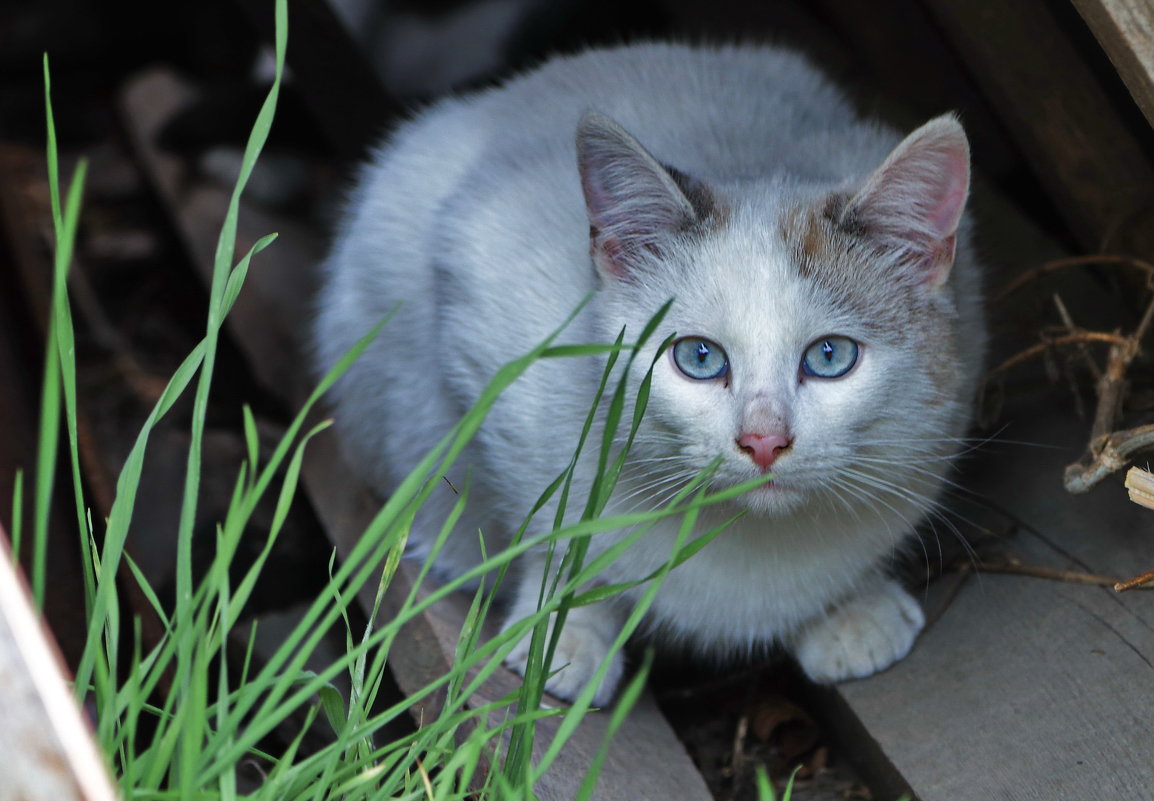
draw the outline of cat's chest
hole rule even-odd
[[[768,643],[783,636],[852,592],[876,567],[876,557],[867,523],[853,522],[842,515],[803,514],[777,520],[749,515],[730,523],[708,546],[666,575],[649,611],[650,628],[657,636],[704,646],[743,649],[754,643]],[[645,540],[628,552],[604,574],[607,581],[632,581],[658,571],[678,543],[678,519],[668,519],[655,526]],[[630,591],[635,602],[644,595],[647,584]],[[710,524],[699,524],[693,535],[698,537],[711,529]]]

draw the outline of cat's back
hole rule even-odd
[[[593,110],[613,118],[665,164],[706,181],[839,183],[876,165],[900,138],[894,132],[860,120],[840,91],[796,52],[771,46],[739,45],[704,47],[665,43],[643,43],[561,56],[489,90],[438,101],[398,127],[364,170],[331,262],[340,266],[351,304],[374,302],[377,316],[398,300],[438,303],[440,299],[467,298],[479,318],[506,318],[512,311],[540,313],[517,331],[519,348],[529,348],[596,286],[588,261],[587,224],[573,141],[582,115]],[[495,286],[516,287],[513,294],[492,292]]]
[[[846,97],[801,55],[788,49],[762,45],[695,46],[666,43],[642,43],[557,57],[494,88],[464,97],[450,97],[431,106],[402,127],[386,150],[385,162],[435,161],[442,169],[485,172],[490,165],[510,168],[548,160],[575,180],[573,137],[583,113],[595,110],[612,118],[636,136],[658,158],[697,175],[718,178],[742,178],[784,171],[844,176],[845,167],[873,159],[895,144],[894,134],[859,121]]]

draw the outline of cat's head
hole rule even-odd
[[[589,114],[578,129],[578,161],[590,224],[590,252],[601,281],[598,303],[608,336],[625,326],[635,333],[668,298],[676,298],[656,340],[675,332],[676,340],[657,360],[646,418],[632,455],[632,489],[657,501],[720,455],[717,483],[728,486],[772,471],[774,482],[743,497],[750,511],[780,516],[817,503],[855,515],[867,508],[892,517],[916,517],[930,505],[964,422],[971,394],[959,355],[966,325],[958,320],[952,274],[959,226],[969,187],[969,152],[964,131],[952,116],[936,118],[906,138],[873,171],[836,185],[809,186],[781,179],[712,184],[659,163],[635,138],[604,116]]]

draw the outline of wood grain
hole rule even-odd
[[[855,715],[878,759],[893,765],[921,801],[983,801],[987,799],[1108,801],[1149,797],[1154,784],[1154,739],[1149,721],[1154,719],[1154,592],[1115,593],[1112,588],[982,572],[967,577],[951,574],[933,584],[925,595],[930,618],[942,614],[923,635],[908,658],[880,675],[838,686],[837,712]],[[945,516],[965,534],[978,530],[1003,531],[1013,522],[1019,533],[996,542],[982,557],[1048,569],[1126,578],[1154,566],[1154,515],[1127,500],[1120,474],[1086,495],[1072,496],[1061,489],[1064,466],[1082,451],[1088,421],[1078,417],[1064,385],[1043,385],[1041,390],[1012,395],[994,426],[993,439],[965,459]],[[1106,302],[1111,295],[1085,274],[1064,274],[1063,296]],[[941,521],[923,535],[926,561],[936,564],[938,539],[948,547],[954,537],[950,525]],[[999,236],[1017,244],[1030,238],[1014,233],[1014,215],[1006,211]],[[999,310],[1005,318],[1024,313],[1012,307]]]
[[[1086,59],[1089,55],[1070,40],[1045,0],[1016,0],[1012,4],[995,0],[922,0],[959,53],[999,114],[1027,160],[1085,250],[1117,249],[1141,256],[1154,254],[1154,170],[1144,138],[1150,131],[1135,132],[1107,96]]]
[[[0,771],[0,801],[114,801],[116,796],[95,743],[66,680],[59,655],[33,607],[21,576],[11,558],[6,532],[0,527],[0,722],[0,752],[4,758]]]
[[[1072,0],[1073,4],[1099,41],[1149,123],[1154,127],[1154,5],[1147,0]]]

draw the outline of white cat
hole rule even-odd
[[[401,310],[331,395],[347,458],[373,486],[386,494],[463,414],[500,365],[531,350],[591,292],[594,299],[564,335],[568,342],[605,342],[638,332],[667,299],[675,300],[643,363],[669,333],[679,338],[656,362],[648,410],[610,512],[656,507],[718,456],[717,489],[773,472],[773,482],[703,516],[702,531],[744,510],[749,512],[668,577],[649,613],[649,636],[721,655],[783,643],[817,682],[859,677],[883,669],[907,653],[924,622],[919,605],[885,572],[894,555],[934,505],[967,423],[985,341],[976,265],[963,212],[969,186],[968,141],[954,117],[938,117],[903,139],[884,126],[859,120],[846,100],[800,56],[774,47],[643,44],[559,58],[496,89],[439,102],[396,130],[363,172],[328,262],[315,335],[322,369],[328,367],[400,300]],[[602,367],[601,361],[537,363],[503,395],[451,479],[457,484],[471,467],[472,503],[437,564],[456,574],[478,562],[478,529],[492,548],[520,524],[544,487],[569,462]],[[561,635],[550,692],[570,699],[587,684],[642,588],[621,599],[573,609]],[[675,519],[652,530],[602,576],[613,583],[643,578],[669,558],[678,526]],[[536,609],[543,560],[532,553],[521,559],[510,619]],[[447,485],[423,511],[413,536],[426,544],[456,499]],[[624,667],[618,655],[594,701],[609,702]],[[593,555],[620,539],[603,533],[592,540]],[[578,481],[588,483],[591,465],[580,464]],[[523,668],[527,641],[512,656]]]

